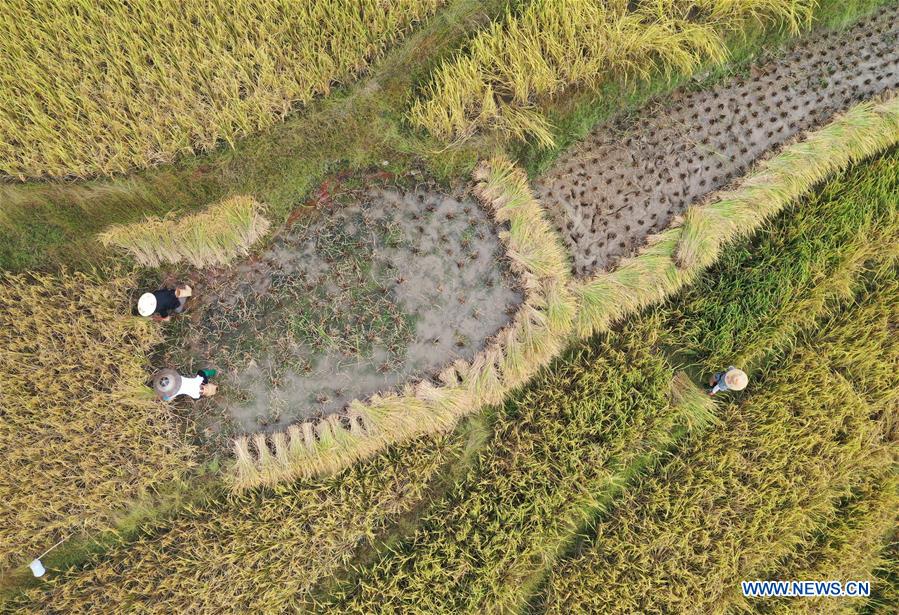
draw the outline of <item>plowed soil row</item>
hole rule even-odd
[[[882,92],[899,87],[899,5],[891,5],[841,32],[817,32],[791,46],[784,54],[752,69],[749,75],[735,77],[703,91],[682,90],[633,116],[622,117],[596,128],[580,146],[567,154],[544,176],[536,182],[536,191],[572,252],[575,274],[583,277],[602,269],[609,269],[643,244],[647,236],[666,228],[672,219],[693,203],[745,173],[755,160],[800,133],[828,122],[835,114]]]

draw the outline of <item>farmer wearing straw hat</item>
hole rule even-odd
[[[748,383],[748,377],[745,372],[733,366],[729,366],[724,372],[715,373],[710,380],[709,385],[713,388],[707,393],[711,396],[718,392],[729,391],[739,391],[744,389]]]
[[[158,321],[168,321],[173,313],[180,313],[184,310],[187,300],[193,294],[190,286],[183,284],[173,289],[169,288],[163,288],[156,291],[143,293],[139,298],[137,306],[138,312],[141,316],[148,317]]]
[[[163,401],[169,401],[180,395],[186,395],[194,399],[213,396],[217,391],[217,385],[209,383],[209,379],[216,375],[216,369],[204,369],[197,372],[196,376],[190,377],[183,376],[173,369],[164,369],[157,372],[153,378],[153,388]]]

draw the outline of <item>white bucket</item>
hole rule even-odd
[[[45,574],[46,570],[39,559],[34,559],[29,565],[34,577],[41,577]]]

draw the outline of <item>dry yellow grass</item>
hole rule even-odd
[[[174,263],[185,261],[196,267],[227,264],[235,257],[248,254],[250,247],[269,230],[269,222],[262,214],[262,206],[250,196],[234,196],[212,205],[202,212],[178,218],[148,218],[143,222],[125,225],[113,225],[99,235],[100,242],[107,246],[117,246],[126,250],[142,265],[155,267],[163,263]]]
[[[293,109],[330,90],[332,84],[351,78],[418,20],[432,14],[444,0],[310,0],[181,1],[73,2],[66,0],[4,0],[0,5],[0,152],[0,173],[21,177],[108,174],[170,161],[174,156],[204,150],[274,124]]]
[[[151,323],[131,316],[127,293],[134,280],[117,273],[101,282],[96,276],[81,274],[50,275],[40,274],[0,277],[0,447],[3,463],[0,480],[0,569],[26,563],[70,532],[107,528],[116,508],[180,476],[191,464],[192,449],[181,439],[166,408],[140,389],[148,376],[146,354],[159,339]]]

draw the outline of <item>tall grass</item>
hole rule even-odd
[[[316,585],[376,542],[379,535],[419,504],[433,482],[460,453],[465,442],[455,435],[431,437],[408,444],[327,480],[279,485],[275,490],[260,490],[192,506],[162,527],[150,527],[133,543],[118,546],[83,570],[72,569],[49,577],[44,588],[35,588],[16,601],[31,613],[119,613],[133,611],[169,613],[229,613],[242,610],[248,613],[294,612],[313,603],[312,592]]]
[[[248,0],[236,3],[213,0],[185,3],[174,0],[117,3],[5,0],[0,18],[0,138],[0,172],[16,177],[79,176],[120,172],[170,161],[176,156],[210,148],[273,125],[293,109],[354,76],[417,21],[431,15],[443,0],[311,0],[303,3],[284,0]]]
[[[407,113],[411,123],[446,141],[463,140],[480,131],[493,131],[519,139],[532,137],[543,146],[553,145],[552,129],[540,109],[540,103],[573,86],[596,88],[613,79],[632,81],[660,73],[689,74],[706,62],[720,63],[726,59],[725,37],[751,23],[783,24],[795,31],[808,22],[815,3],[804,0],[755,0],[740,3],[727,0],[636,2],[585,0],[535,0],[518,14],[510,12],[502,22],[495,22],[471,42],[465,51],[438,67],[431,82]]]
[[[809,133],[804,140],[793,144],[763,163],[735,189],[716,196],[712,202],[691,207],[685,215],[683,224],[652,237],[640,255],[623,261],[619,268],[574,285],[573,290],[579,300],[576,328],[581,336],[603,330],[623,315],[662,300],[696,278],[699,272],[716,260],[726,242],[755,230],[767,219],[831,174],[855,162],[878,153],[899,142],[899,97],[894,96],[883,101],[862,103],[821,129]],[[889,181],[889,176],[883,176],[876,181]]]
[[[120,507],[177,478],[192,464],[192,449],[183,440],[166,408],[140,392],[148,375],[145,356],[160,338],[149,323],[131,317],[127,297],[134,280],[117,272],[101,281],[96,275],[64,273],[58,276],[43,274],[0,277],[0,448],[3,452],[3,469],[0,476],[0,569],[25,563],[70,533],[108,528]]]
[[[899,314],[899,296],[893,283],[878,290],[861,301],[871,309],[849,309],[839,318],[812,329],[783,361],[770,363],[758,378],[745,401],[728,408],[723,427],[695,440],[660,471],[646,477],[638,490],[626,493],[596,530],[596,537],[588,549],[553,571],[545,602],[548,613],[595,612],[724,612],[728,606],[748,606],[739,594],[739,580],[763,576],[777,560],[788,556],[823,523],[832,518],[842,499],[869,476],[880,475],[895,460],[896,444],[887,434],[896,405],[871,404],[840,371],[848,365],[861,372],[882,360],[893,364],[899,359],[899,345],[890,342],[890,324]],[[895,400],[895,390],[881,381],[879,390]]]
[[[233,484],[237,490],[291,479],[333,473],[392,444],[430,432],[450,430],[462,417],[486,405],[500,403],[508,392],[521,385],[562,350],[569,337],[574,316],[574,301],[568,289],[570,267],[563,245],[530,192],[525,175],[506,160],[497,159],[481,165],[475,174],[478,184],[475,191],[493,213],[495,220],[506,229],[500,234],[512,268],[519,278],[526,297],[512,323],[499,332],[471,362],[456,361],[439,374],[439,385],[428,381],[405,385],[401,392],[376,395],[366,403],[355,399],[343,415],[334,414],[314,422],[301,423],[275,435],[258,434],[234,440],[236,462]]]
[[[261,205],[249,196],[233,196],[210,206],[204,211],[179,218],[167,217],[146,218],[143,222],[125,225],[113,225],[99,235],[98,239],[104,246],[115,246],[125,249],[141,265],[155,267],[165,263],[175,263],[185,261],[198,268],[226,264],[239,255],[247,255],[250,247],[269,230],[269,222],[263,215]]]

